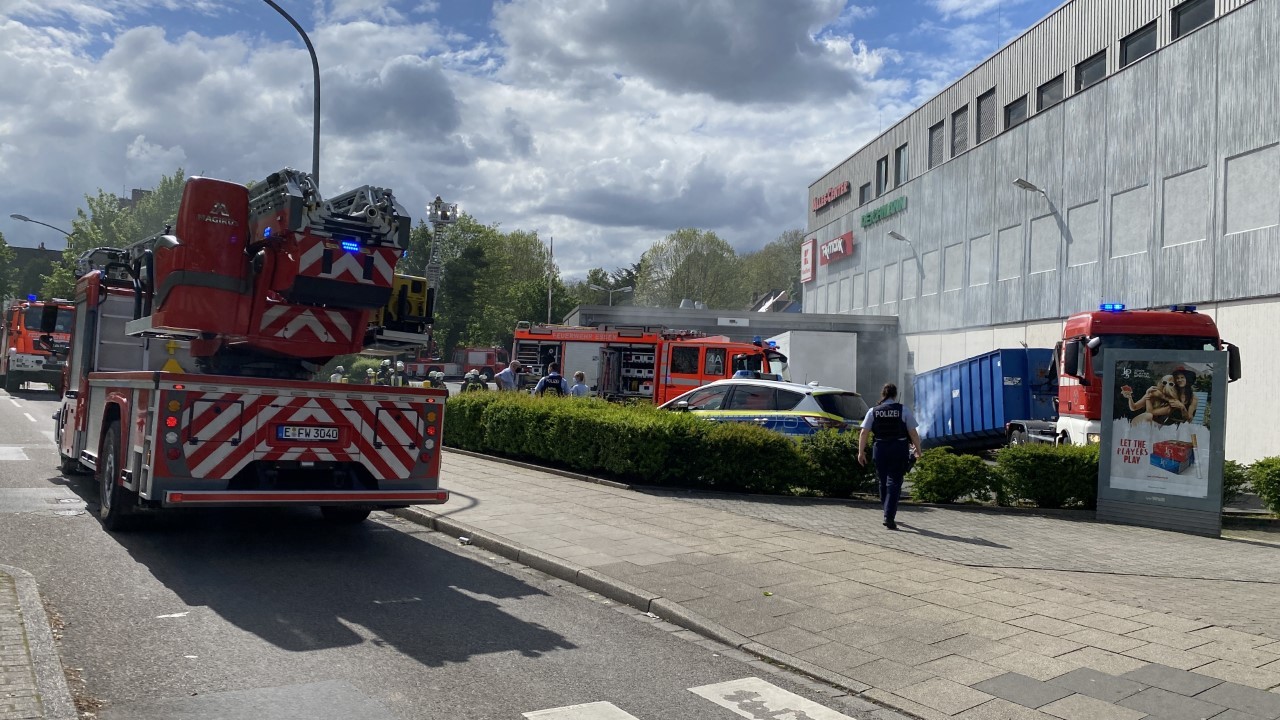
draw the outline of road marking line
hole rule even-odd
[[[21,404],[15,399],[11,397],[9,400],[15,407],[21,407]]]
[[[25,417],[29,420],[34,423],[37,422],[36,418],[34,417],[29,413],[24,413]]]
[[[0,461],[21,460],[26,460],[30,459],[26,455],[22,447],[4,446],[0,448]]]
[[[590,703],[524,713],[521,715],[530,720],[639,720],[632,715],[607,702],[594,702]]]
[[[755,677],[747,677],[739,680],[691,688],[690,691],[743,717],[750,718],[804,718],[808,720],[853,720],[847,716]]]

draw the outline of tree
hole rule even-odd
[[[12,297],[15,291],[15,281],[18,269],[15,265],[15,253],[8,245],[2,233],[0,233],[0,301]]]
[[[787,290],[791,298],[798,299],[800,290],[800,255],[805,233],[798,229],[791,229],[783,232],[780,236],[757,251],[742,256],[741,261],[743,284],[748,291],[754,295],[772,290]]]
[[[685,299],[704,302],[710,308],[738,308],[746,304],[747,296],[739,270],[739,261],[732,246],[712,232],[688,228],[676,231],[651,247],[642,257],[636,285],[637,303],[662,307],[676,307]]]
[[[44,276],[44,287],[42,293],[45,297],[71,297],[74,291],[76,259],[87,250],[100,247],[121,247],[158,233],[175,222],[186,177],[181,167],[172,176],[162,176],[156,187],[132,205],[122,207],[120,197],[99,189],[96,196],[85,195],[87,208],[78,209],[61,263],[48,275]]]

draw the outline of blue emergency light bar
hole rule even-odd
[[[1196,305],[1174,305],[1170,306],[1170,310],[1174,312],[1196,312]]]
[[[361,248],[359,242],[355,241],[344,240],[340,243],[343,250],[350,252],[359,252]]]
[[[37,301],[37,299],[38,299],[36,294],[29,294],[27,297],[28,301],[33,302]]]
[[[1100,306],[1101,310],[1105,312],[1120,312],[1126,310],[1126,305],[1122,303],[1105,303]]]

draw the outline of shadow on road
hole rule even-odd
[[[110,536],[189,606],[205,606],[231,623],[285,650],[301,652],[356,645],[368,641],[380,646],[390,646],[429,667],[464,662],[473,655],[516,651],[527,657],[575,647],[557,633],[509,615],[496,601],[546,595],[520,580],[427,543],[413,535],[373,522],[353,527],[336,527],[323,522],[313,508],[280,510],[230,509],[174,512],[144,519],[137,530]],[[89,511],[97,512],[96,492]]]

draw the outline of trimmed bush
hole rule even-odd
[[[797,482],[798,487],[824,497],[847,498],[860,493],[877,493],[878,483],[870,450],[870,437],[868,444],[868,462],[865,468],[857,462],[858,432],[839,432],[828,429],[800,439],[799,444],[800,452],[808,467],[804,477]]]
[[[1234,461],[1228,460],[1224,462],[1223,473],[1222,502],[1224,507],[1239,498],[1243,493],[1249,482],[1249,466]]]
[[[1280,514],[1280,456],[1261,459],[1249,466],[1248,477],[1253,489],[1273,513]]]
[[[949,447],[939,447],[927,450],[918,461],[910,476],[912,485],[912,498],[918,501],[933,503],[954,503],[963,499],[973,499],[984,503],[989,499],[994,483],[992,469],[978,456],[953,454]]]
[[[1081,506],[1088,509],[1096,508],[1098,475],[1099,449],[1097,445],[1089,446],[1025,444],[1000,449],[997,453],[997,471],[1003,484],[996,492],[1008,501],[1029,501],[1043,508],[1059,508],[1067,506]]]

